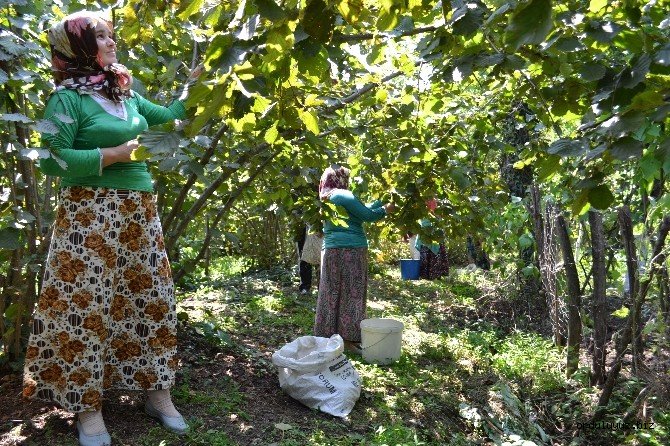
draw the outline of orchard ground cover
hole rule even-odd
[[[109,429],[117,445],[338,445],[601,444],[665,444],[670,417],[661,413],[654,415],[654,426],[638,429],[578,429],[578,423],[586,423],[597,392],[585,384],[587,364],[569,381],[564,380],[562,353],[548,340],[546,321],[534,320],[524,303],[508,300],[509,278],[499,277],[499,273],[454,271],[446,281],[401,281],[395,268],[375,268],[369,291],[369,317],[392,317],[405,323],[402,358],[395,364],[384,367],[366,364],[359,355],[350,357],[363,380],[361,397],[348,419],[339,419],[307,408],[281,392],[270,355],[288,341],[311,332],[316,295],[298,295],[293,272],[281,269],[245,274],[229,266],[225,274],[215,272],[209,279],[192,282],[192,291],[180,293],[178,309],[181,371],[172,395],[193,428],[185,437],[172,436],[143,414],[141,396],[118,391],[110,393],[103,408]],[[5,376],[0,390],[0,445],[77,445],[72,415],[48,404],[20,400],[20,374]],[[639,391],[640,385],[629,378],[613,403],[625,409]]]

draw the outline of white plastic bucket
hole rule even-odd
[[[392,363],[399,359],[401,352],[402,331],[404,327],[403,323],[394,319],[376,318],[362,320],[360,325],[362,338],[361,342],[362,356],[366,362],[384,365]]]

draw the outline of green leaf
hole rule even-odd
[[[612,204],[614,200],[614,196],[606,185],[601,185],[588,190],[588,201],[594,208],[603,210],[608,208]]]
[[[644,111],[649,110],[655,109],[666,103],[663,99],[663,95],[654,89],[649,89],[636,95],[632,100],[630,108],[634,110]]]
[[[153,154],[170,153],[176,151],[179,147],[180,140],[179,136],[176,132],[166,131],[150,130],[139,136],[138,140],[141,146],[145,146],[148,151]],[[143,151],[139,151],[138,155],[146,153]]]
[[[305,32],[311,36],[316,40],[324,43],[328,42],[332,38],[335,22],[335,16],[332,11],[323,0],[312,0],[304,11],[304,16],[301,23]]]
[[[20,235],[20,231],[14,228],[4,228],[0,230],[0,249],[15,250],[21,248]]]
[[[239,133],[251,131],[255,128],[256,124],[256,117],[254,113],[246,113],[241,119],[237,120],[231,119],[231,125],[234,130]]]
[[[622,306],[622,307],[612,313],[613,316],[622,319],[628,317],[630,311],[629,308],[625,307]]]
[[[589,190],[582,190],[572,204],[571,209],[573,214],[577,216],[582,215],[588,211],[590,207],[588,200],[589,196]]]
[[[58,113],[54,114],[54,116],[62,122],[67,124],[74,123],[74,119],[72,119],[69,115]]]
[[[362,12],[364,8],[363,0],[342,0],[337,2],[337,6],[338,10],[343,18],[350,24],[355,24],[359,21]]]
[[[560,139],[551,144],[547,150],[548,153],[558,155],[562,157],[578,156],[583,154],[588,151],[588,147],[586,143],[582,140]]]
[[[610,146],[610,152],[613,157],[620,160],[627,160],[633,158],[641,157],[643,150],[643,143],[631,137],[625,137],[617,140]]]
[[[521,249],[532,247],[534,243],[533,237],[528,234],[522,234],[520,238],[519,239],[519,245]]]
[[[51,157],[50,151],[46,149],[30,148],[25,148],[27,149],[22,149],[20,153],[23,158],[35,161],[39,159],[46,159]]]
[[[658,159],[651,153],[646,153],[640,160],[638,164],[643,177],[648,181],[652,181],[653,179],[657,177],[662,167],[662,161]]]
[[[29,123],[33,122],[33,120],[22,114],[18,113],[8,113],[6,114],[1,114],[0,116],[0,120],[5,121],[14,122]]]
[[[483,4],[475,3],[465,3],[455,10],[452,16],[450,23],[452,26],[454,34],[458,35],[469,36],[481,29],[483,22],[483,17],[487,11],[483,8]]]
[[[637,58],[630,69],[624,72],[621,78],[621,84],[624,88],[631,89],[644,80],[649,70],[651,62],[650,56],[647,54],[643,54]]]
[[[601,124],[601,130],[604,130],[606,133],[616,137],[621,137],[636,131],[645,124],[645,118],[644,113],[633,111],[632,112],[628,112],[622,115],[618,115],[613,117]]]
[[[542,43],[552,27],[552,8],[550,0],[531,0],[529,3],[521,5],[514,13],[506,30],[505,36],[505,40],[508,45],[515,50],[525,44],[537,44]]]
[[[319,134],[318,120],[315,114],[312,112],[300,109],[299,108],[298,113],[300,118],[303,123],[308,131],[309,131],[315,135]]]
[[[51,120],[43,119],[38,121],[32,126],[37,132],[45,134],[57,134],[59,131],[58,127]]]
[[[277,127],[277,123],[275,122],[272,127],[266,131],[265,136],[264,134],[264,139],[267,143],[272,145],[273,144],[277,141],[279,134]]]
[[[606,6],[608,4],[608,0],[590,0],[589,7],[589,11],[593,13],[596,13]]]
[[[144,161],[150,158],[151,158],[152,154],[146,146],[139,146],[131,152],[130,157],[131,161]]]
[[[282,20],[286,18],[286,12],[273,1],[271,0],[254,0],[255,3],[261,16],[271,21],[278,21]]]
[[[402,160],[403,162],[407,162],[414,157],[415,157],[421,154],[421,152],[415,147],[411,145],[405,145],[403,146],[402,146],[399,152],[398,159]]]
[[[560,161],[560,157],[552,155],[540,161],[535,167],[537,175],[539,181],[543,182],[550,178],[559,170],[561,166]]]
[[[592,62],[588,62],[582,66],[579,70],[579,75],[582,80],[589,82],[599,80],[603,78],[606,72],[606,68],[598,63]]]
[[[204,0],[191,0],[190,4],[180,13],[176,16],[183,21],[187,19],[192,15],[200,11],[204,4]]]
[[[380,0],[380,7],[378,19],[376,25],[377,28],[382,31],[390,30],[394,28],[398,22],[398,17],[399,9],[394,0]]]
[[[4,317],[9,320],[11,321],[15,318],[17,314],[19,314],[20,305],[18,303],[14,302],[13,301],[6,309],[4,313]]]

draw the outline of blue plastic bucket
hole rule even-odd
[[[407,280],[414,280],[419,279],[420,264],[420,260],[408,259],[401,259],[400,264],[401,278]]]

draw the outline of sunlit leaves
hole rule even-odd
[[[608,0],[590,0],[589,5],[589,11],[593,13],[597,13],[598,12],[608,4]]]
[[[248,132],[254,130],[256,123],[256,117],[254,113],[246,113],[242,118],[237,120],[233,119],[229,120],[231,127],[237,132]]]
[[[338,10],[344,19],[348,22],[353,25],[358,22],[362,12],[364,8],[363,0],[344,0],[337,2]]]
[[[279,136],[279,132],[277,128],[277,123],[275,123],[274,125],[267,130],[264,136],[264,140],[269,144],[273,144],[277,141]]]
[[[298,116],[305,126],[307,130],[316,135],[319,134],[319,130],[318,121],[317,117],[315,113],[310,111],[299,109],[298,112]]]
[[[202,7],[205,1],[206,0],[190,0],[190,3],[181,4],[182,8],[182,12],[179,13],[178,16],[181,20],[185,20],[199,11]]]
[[[377,22],[377,28],[382,31],[394,28],[398,22],[401,9],[402,1],[396,0],[379,0],[379,14]]]
[[[292,48],[295,40],[294,36],[295,22],[293,22],[290,27],[288,23],[274,28],[267,34],[266,49],[266,55],[262,58],[268,71],[273,71],[279,66],[278,61],[286,55],[288,51]]]
[[[542,43],[553,26],[552,19],[552,9],[550,0],[530,0],[529,2],[520,4],[515,11],[506,30],[505,38],[506,42],[511,48],[516,49],[525,44],[537,44]]]

